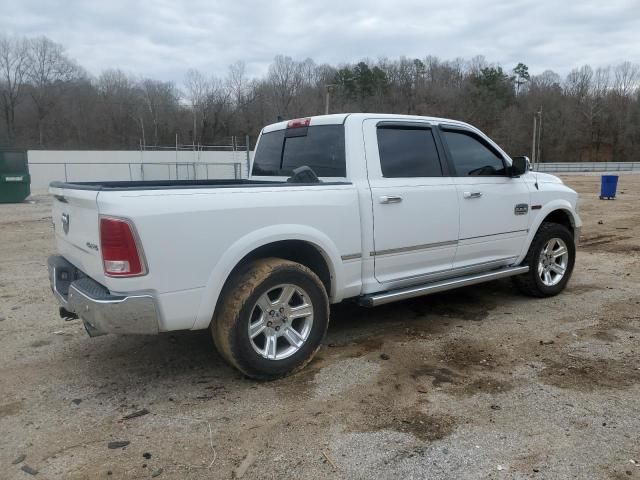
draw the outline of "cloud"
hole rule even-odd
[[[519,62],[525,62],[534,74],[550,68],[562,74],[584,64],[599,66],[640,59],[640,6],[636,0],[561,2],[554,0],[459,0],[455,2],[408,0],[394,2],[375,0],[360,1],[328,0],[313,2],[298,0],[247,1],[193,0],[186,2],[161,0],[153,2],[114,0],[107,2],[72,0],[57,2],[42,0],[0,0],[0,31],[27,36],[45,35],[65,46],[67,52],[94,75],[107,68],[119,68],[136,75],[181,82],[187,69],[196,68],[222,77],[231,63],[243,59],[251,75],[263,75],[275,55],[284,54],[299,59],[312,58],[318,63],[338,64],[368,58],[409,56],[419,58],[432,55],[445,59],[483,55],[489,60],[510,68]]]

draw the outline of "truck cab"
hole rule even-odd
[[[308,165],[324,180],[348,180],[359,190],[363,271],[362,294],[417,284],[432,280],[514,265],[522,261],[540,221],[553,209],[577,239],[581,223],[575,211],[577,194],[556,177],[527,170],[519,175],[512,175],[512,159],[492,140],[476,128],[463,122],[438,118],[383,114],[343,114],[309,118],[283,122],[265,127],[258,143],[252,169],[253,179],[285,179],[295,166]],[[280,170],[274,167],[280,159]]]

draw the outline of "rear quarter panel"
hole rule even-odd
[[[104,279],[108,289],[115,291],[153,290],[158,295],[166,330],[207,328],[220,292],[230,272],[242,258],[256,248],[278,240],[297,239],[309,241],[319,248],[327,260],[333,275],[332,300],[338,299],[350,291],[359,292],[361,275],[360,262],[342,262],[341,256],[361,252],[361,242],[357,191],[352,185],[304,186],[146,191],[130,192],[101,192],[97,198],[100,214],[125,217],[132,220],[138,232],[150,272],[144,277]]]

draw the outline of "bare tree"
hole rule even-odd
[[[483,69],[488,68],[494,66],[489,63],[483,55],[477,55],[469,60],[466,64],[466,69],[469,74],[476,76],[480,76]]]
[[[245,63],[241,61],[237,61],[229,66],[229,68],[226,82],[235,107],[238,108],[243,108],[254,99],[253,91],[254,87],[253,82],[249,80],[246,74],[246,68]]]
[[[26,75],[30,83],[30,95],[36,108],[37,116],[38,141],[40,146],[44,146],[44,121],[67,89],[71,87],[73,81],[84,75],[83,70],[65,55],[63,47],[45,37],[39,37],[28,42],[29,66]]]
[[[591,84],[593,77],[593,70],[589,65],[585,65],[578,69],[573,69],[568,75],[565,82],[565,88],[568,94],[573,96],[580,100],[586,97],[589,93],[591,89]]]
[[[163,82],[150,79],[144,79],[140,81],[139,87],[146,112],[150,116],[153,127],[153,145],[159,145],[160,141],[160,129],[163,118],[166,123],[169,111],[177,106],[178,98],[178,93],[173,83],[169,82]]]
[[[538,88],[548,89],[557,86],[558,88],[561,84],[561,76],[551,70],[545,70],[540,74],[532,77],[531,81],[532,85]]]
[[[279,55],[274,58],[274,62],[270,65],[267,78],[267,81],[272,91],[276,109],[279,116],[288,116],[290,105],[302,81],[301,66],[290,57]]]
[[[118,69],[104,70],[98,79],[97,87],[101,109],[110,127],[108,131],[113,140],[121,147],[137,145],[141,139],[144,144],[145,132],[143,119],[141,115],[142,103],[140,99],[140,92],[137,88],[135,78]],[[135,134],[136,130],[140,131],[139,136]]]
[[[205,123],[206,100],[209,92],[209,83],[205,76],[200,71],[193,69],[187,71],[184,82],[187,94],[187,98],[190,100],[193,116],[193,128],[191,132],[191,138],[195,146],[198,128],[197,125],[200,118],[203,124]]]
[[[640,81],[640,66],[629,62],[625,62],[615,67],[614,72],[615,79],[614,84],[614,91],[619,95],[624,97],[628,96],[637,89]]]
[[[5,116],[7,136],[10,141],[15,140],[15,116],[16,108],[21,98],[21,94],[25,84],[24,81],[30,66],[29,45],[27,40],[23,38],[13,38],[2,36],[0,39],[0,98]]]
[[[222,115],[225,109],[229,106],[230,100],[230,95],[229,90],[223,81],[214,76],[208,79],[200,72],[196,70],[189,70],[185,78],[185,86],[187,91],[187,95],[192,107],[193,121],[192,140],[195,145],[196,142],[205,143],[214,141],[222,122]]]

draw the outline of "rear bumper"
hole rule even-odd
[[[51,289],[63,309],[81,318],[89,335],[96,336],[110,333],[119,334],[157,334],[159,330],[159,313],[156,300],[152,294],[144,292],[127,294],[113,294],[103,286],[87,276],[61,256],[51,256],[48,260],[48,266]]]

